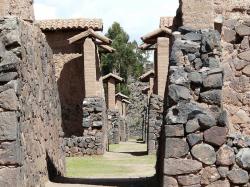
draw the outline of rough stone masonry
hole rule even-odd
[[[64,156],[62,148],[63,142],[62,136],[63,136],[61,125],[61,110],[55,77],[55,70],[52,61],[52,52],[48,45],[44,36],[38,27],[17,18],[0,18],[0,130],[1,128],[0,137],[0,186],[9,187],[42,186],[48,179],[58,175],[64,175]]]

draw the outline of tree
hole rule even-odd
[[[116,52],[112,54],[103,54],[101,63],[102,67],[102,73],[105,75],[112,72],[113,73],[117,73],[122,77],[123,77],[125,81],[119,88],[118,86],[118,90],[125,94],[129,94],[129,90],[127,86],[127,81],[130,76],[136,79],[142,74],[143,70],[143,63],[148,60],[148,56],[145,52],[138,49],[138,45],[136,41],[130,42],[129,40],[129,36],[120,25],[120,24],[116,22],[115,21],[109,29],[106,35],[107,37],[113,40],[112,45],[112,47],[116,49]]]

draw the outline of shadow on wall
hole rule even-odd
[[[78,136],[82,136],[83,132],[82,122],[83,116],[82,104],[84,99],[85,94],[84,85],[84,70],[83,57],[79,57],[72,60],[68,62],[64,65],[59,78],[57,82],[62,111],[62,122],[63,132],[65,133],[65,137],[70,137],[73,135]]]

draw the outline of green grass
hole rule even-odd
[[[154,173],[154,167],[156,160],[155,155],[132,156],[131,154],[118,154],[124,152],[137,152],[146,151],[146,144],[126,143],[120,143],[122,144],[114,145],[110,145],[110,152],[102,156],[94,156],[76,157],[66,158],[66,169],[67,167],[66,175],[69,177],[85,178],[90,177],[132,177],[152,176]]]

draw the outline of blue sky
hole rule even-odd
[[[119,22],[125,30],[130,36],[131,40],[135,40],[140,41],[139,38],[143,35],[159,27],[160,16],[174,16],[178,7],[179,0],[35,0],[35,11],[36,19],[43,19],[66,18],[99,18],[103,19],[104,25],[104,34],[114,21]]]

